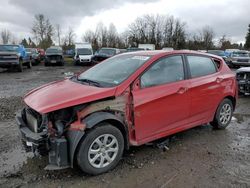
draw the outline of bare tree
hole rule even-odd
[[[61,35],[62,31],[61,33],[61,28],[60,24],[56,24],[55,29],[57,39],[59,47],[60,45],[61,47]]]
[[[202,31],[202,35],[205,49],[208,50],[212,48],[213,48],[214,44],[213,42],[214,36],[215,35],[213,29],[211,27],[207,26],[206,26],[204,27],[203,27]]]
[[[87,30],[82,36],[82,41],[85,42],[92,43],[92,42],[95,37],[95,33],[92,31],[91,30]]]
[[[11,32],[8,30],[7,29],[3,29],[1,32],[1,39],[3,44],[8,44],[11,40]]]
[[[92,30],[88,30],[83,34],[82,39],[83,42],[87,42],[91,43],[94,50],[97,50],[99,47],[98,41],[98,37],[95,32],[91,31]]]
[[[46,48],[53,44],[52,43],[54,42],[52,41],[53,33],[54,30],[53,27],[48,18],[44,18],[46,17],[42,14],[37,14],[36,16],[35,14],[35,19],[33,24],[32,29],[31,29],[35,39],[37,40],[37,42],[42,48]]]
[[[67,32],[66,35],[66,39],[68,46],[69,46],[73,45],[75,36],[75,34],[72,28],[70,27],[69,27]]]
[[[107,34],[107,43],[109,47],[118,47],[118,43],[117,43],[119,36],[118,38],[118,34],[115,26],[112,22],[109,26],[109,28]]]
[[[95,37],[97,38],[98,42],[99,43],[101,47],[105,47],[108,46],[107,41],[107,31],[108,33],[106,26],[104,26],[102,22],[99,22],[96,28],[95,33]]]
[[[144,15],[144,16],[137,18],[133,23],[129,25],[129,30],[130,34],[129,38],[129,42],[132,46],[135,43],[150,43],[155,44],[157,49],[168,46],[169,47],[173,47],[177,49],[184,48],[185,44],[186,34],[185,27],[185,23],[181,22],[180,20],[176,19],[172,16],[170,17],[163,15]]]

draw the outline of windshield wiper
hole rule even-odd
[[[88,79],[81,79],[77,78],[77,81],[88,83],[89,85],[93,85],[98,87],[102,87],[102,86],[99,82]]]

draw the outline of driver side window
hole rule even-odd
[[[141,88],[145,88],[160,85],[174,82],[182,80],[184,80],[184,71],[182,57],[180,56],[172,56],[170,57],[162,58],[147,70],[141,77]]]

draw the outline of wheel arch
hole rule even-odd
[[[224,99],[228,99],[231,100],[233,105],[233,109],[235,110],[236,106],[236,98],[230,95],[226,96],[225,98],[223,98],[222,102]]]
[[[228,99],[232,102],[233,106],[233,110],[235,110],[236,106],[236,97],[231,95],[226,95],[228,96],[223,97],[218,104],[213,113],[212,116],[211,120],[215,120],[214,119],[216,115],[217,109],[218,109],[220,104],[221,104],[223,100]]]
[[[89,115],[81,121],[86,125],[86,129],[83,131],[69,131],[68,135],[69,147],[69,154],[71,167],[75,166],[74,165],[76,155],[79,148],[80,144],[85,137],[87,133],[97,126],[101,126],[101,124],[106,122],[113,126],[117,127],[121,132],[123,136],[124,140],[124,147],[125,149],[129,149],[128,130],[127,126],[126,125],[120,116],[115,115],[114,112],[106,112],[103,111],[99,112],[95,112]]]

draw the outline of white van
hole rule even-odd
[[[74,61],[74,65],[87,64],[92,64],[93,52],[92,45],[89,43],[75,43],[75,50]]]
[[[140,44],[139,43],[138,48],[141,48],[145,50],[155,50],[155,44]]]

